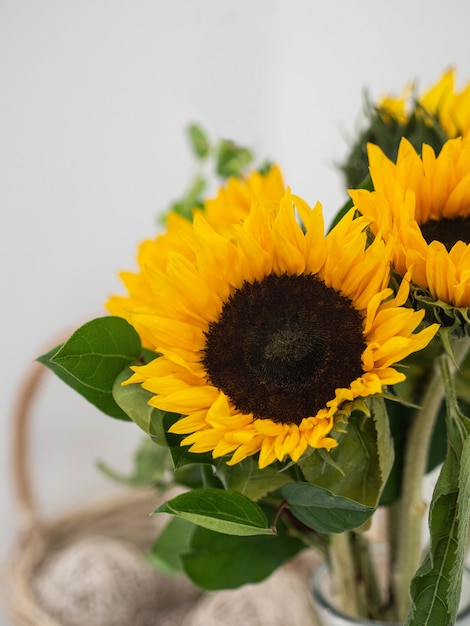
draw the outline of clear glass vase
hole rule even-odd
[[[321,626],[401,626],[391,622],[377,621],[364,618],[349,616],[334,606],[329,591],[329,572],[326,565],[323,565],[318,568],[313,578],[312,585],[312,597],[315,610]],[[458,626],[470,626],[470,569],[466,568],[464,571],[461,596],[459,613],[455,625]]]

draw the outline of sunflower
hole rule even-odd
[[[375,191],[371,192],[358,190],[350,192],[356,207],[361,213],[372,218],[386,240],[393,241],[393,263],[398,273],[402,275],[409,271],[412,282],[428,291],[431,297],[454,307],[463,308],[470,306],[470,138],[457,138],[446,141],[438,157],[430,146],[424,144],[421,157],[406,139],[402,139],[396,163],[389,160],[377,146],[369,145],[368,150],[370,169]]]
[[[401,307],[408,295],[405,282],[395,297],[388,287],[390,249],[379,237],[370,243],[366,231],[370,220],[349,213],[325,239],[321,205],[311,209],[304,201],[287,191],[279,201],[254,201],[245,219],[231,226],[229,235],[220,232],[198,213],[190,230],[174,240],[178,244],[174,251],[168,250],[160,267],[140,261],[153,297],[151,310],[132,312],[132,320],[160,356],[146,365],[133,367],[134,373],[125,384],[137,383],[152,393],[150,404],[162,410],[182,415],[169,430],[183,436],[181,443],[196,453],[212,452],[214,458],[232,456],[226,460],[231,465],[257,453],[260,468],[289,457],[295,462],[310,448],[332,449],[338,443],[331,435],[340,420],[344,420],[357,399],[380,393],[384,386],[404,380],[405,376],[391,365],[426,345],[435,333],[435,326],[414,333],[424,314]]]
[[[111,296],[105,306],[110,313],[124,318],[134,326],[139,334],[144,347],[151,348],[153,344],[152,337],[148,335],[146,328],[141,326],[136,316],[154,313],[155,296],[149,276],[150,271],[164,270],[169,252],[188,251],[185,242],[192,232],[192,225],[188,220],[172,211],[167,217],[166,231],[155,239],[145,240],[140,244],[137,259],[139,272],[121,272],[120,277],[128,291],[128,296]],[[233,177],[228,179],[226,186],[219,189],[215,197],[206,200],[203,213],[207,222],[219,232],[228,233],[231,224],[239,222],[245,218],[254,199],[278,201],[283,195],[285,188],[281,171],[277,165],[272,165],[266,173],[255,171],[242,178]],[[195,209],[194,214],[200,213],[200,209]]]
[[[417,100],[419,105],[426,111],[431,114],[436,116],[441,126],[444,130],[449,138],[454,138],[458,136],[467,136],[470,132],[470,82],[460,91],[455,90],[455,69],[449,68],[434,85]]]
[[[400,125],[405,125],[408,120],[410,113],[409,108],[409,104],[413,91],[413,86],[409,83],[403,90],[402,94],[398,97],[388,94],[380,99],[377,105],[377,109],[380,115],[384,120],[389,121],[396,120]]]
[[[453,138],[459,136],[464,136],[470,132],[470,81],[460,92],[455,89],[455,71],[453,67],[443,73],[436,83],[420,96],[413,97],[413,88],[410,84],[406,86],[401,96],[395,97],[389,95],[381,99],[378,106],[380,113],[391,119],[396,119],[400,124],[405,124],[414,112],[424,117],[431,124],[433,118],[437,120],[448,138]]]
[[[282,174],[280,168],[275,164],[270,166],[269,170],[265,173],[254,171],[248,176],[241,178],[233,177],[228,180],[226,186],[219,189],[216,197],[205,200],[204,214],[207,221],[219,230],[233,223],[244,219],[248,213],[253,199],[278,201],[284,193],[285,187]]]

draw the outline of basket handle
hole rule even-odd
[[[47,370],[45,366],[37,362],[33,362],[22,381],[13,410],[12,419],[12,436],[11,459],[13,493],[14,497],[20,533],[27,533],[37,525],[39,514],[32,488],[30,465],[29,440],[30,421],[37,394]]]
[[[31,429],[30,425],[38,393],[49,370],[46,366],[34,360],[29,366],[20,383],[12,413],[12,434],[10,468],[11,466],[14,504],[18,527],[20,534],[28,534],[41,528],[41,517],[34,492],[31,468],[30,440],[29,435]],[[56,336],[54,341],[49,341],[41,353],[45,353],[53,347],[65,342],[69,338],[72,331],[65,329]]]

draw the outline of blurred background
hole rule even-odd
[[[229,138],[251,147],[259,157],[278,161],[291,188],[311,204],[322,201],[328,222],[347,197],[337,164],[342,161],[360,124],[365,90],[374,100],[389,92],[400,94],[406,83],[415,79],[422,90],[431,85],[450,64],[456,67],[460,87],[470,79],[469,4],[466,0],[395,0],[394,4],[377,1],[239,0],[235,3],[216,0],[80,0],[0,0],[0,235],[1,309],[0,560],[3,565],[14,538],[16,525],[11,462],[11,415],[21,383],[31,362],[78,325],[104,312],[102,305],[110,293],[121,291],[117,270],[134,268],[137,243],[157,233],[159,213],[182,194],[195,170],[184,129],[190,121],[200,123],[213,139]],[[140,435],[136,426],[107,419],[51,375],[39,396],[29,434],[28,460],[34,475],[34,491],[46,518],[116,489],[94,466],[98,459],[126,473]]]

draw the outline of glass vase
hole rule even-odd
[[[402,626],[395,623],[375,620],[347,615],[333,605],[329,591],[329,572],[327,566],[323,563],[315,573],[312,583],[312,598],[316,613],[319,620],[319,626]],[[459,611],[455,625],[458,626],[470,626],[470,569],[466,568],[463,575],[462,588]]]

